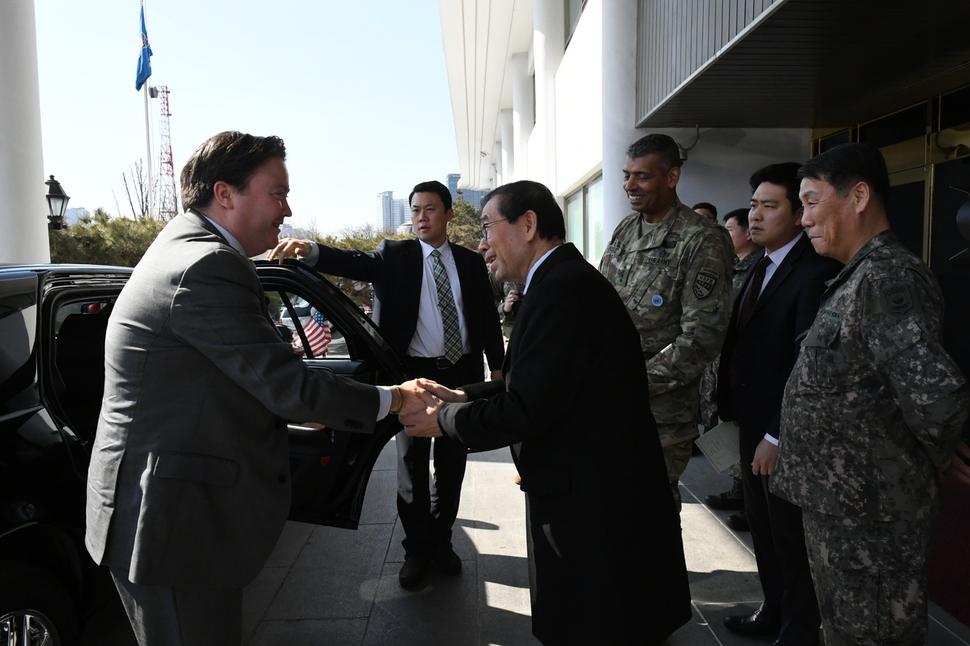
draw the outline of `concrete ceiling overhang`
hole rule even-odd
[[[970,83],[970,0],[790,0],[641,117],[637,127],[680,127],[698,124],[705,127],[838,127],[866,121],[908,106],[937,93]]]
[[[512,107],[512,54],[528,52],[533,36],[533,15],[532,0],[438,0],[439,19],[441,24],[445,61],[451,96],[461,176],[460,188],[488,188],[495,144],[499,139],[499,117],[501,110]]]

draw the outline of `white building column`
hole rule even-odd
[[[537,151],[534,145],[530,151],[530,170],[535,180],[544,183],[554,195],[558,194],[556,164],[556,88],[555,77],[564,53],[565,26],[564,3],[560,0],[533,0],[535,83],[536,127],[540,129],[540,139],[533,138],[541,150]]]
[[[512,55],[512,101],[513,157],[512,172],[509,176],[509,181],[516,181],[528,179],[528,144],[532,131],[535,119],[533,94],[534,90],[532,77],[530,73],[529,56],[527,52],[521,52]]]
[[[49,239],[48,235],[42,150],[36,32],[33,0],[3,0],[0,4],[0,264],[45,263],[50,261]]]
[[[515,150],[513,128],[513,109],[502,109],[499,118],[500,124],[501,146],[501,154],[500,159],[501,173],[498,179],[498,185],[509,183],[513,181],[514,173],[514,154]]]
[[[606,0],[603,4],[603,162],[604,238],[607,242],[619,221],[631,212],[628,199],[622,188],[623,180],[622,171],[626,158],[626,149],[644,134],[636,129],[636,92],[637,22],[637,3]]]

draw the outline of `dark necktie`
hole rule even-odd
[[[756,267],[747,291],[744,295],[738,317],[738,329],[742,329],[747,322],[761,293],[767,268],[772,262],[769,256],[765,255],[759,262]]]

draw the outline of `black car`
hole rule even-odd
[[[85,478],[103,394],[104,368],[104,335],[112,306],[132,270],[118,267],[49,265],[0,267],[0,644],[71,644],[77,640],[86,619],[113,591],[103,569],[94,565],[84,547]],[[299,263],[290,260],[283,265],[261,262],[256,266],[276,322],[285,320],[287,325],[278,325],[282,342],[288,342],[313,370],[325,370],[369,384],[394,384],[405,380],[405,367],[364,314],[335,287]],[[392,415],[379,423],[373,435],[310,428],[293,422],[289,429],[293,497],[290,519],[356,530],[369,475],[382,448],[401,427]],[[334,339],[323,356],[314,356],[304,325],[311,319],[300,310],[308,304],[325,316]]]

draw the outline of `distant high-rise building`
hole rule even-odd
[[[66,209],[64,218],[66,223],[69,225],[77,224],[80,219],[84,217],[89,217],[91,214],[85,207],[77,207],[75,208],[70,208]]]
[[[481,199],[486,195],[488,191],[461,189],[462,197],[465,201],[473,205],[476,209],[480,207]],[[447,179],[446,183],[451,194],[453,201],[457,201],[458,197],[458,185],[461,175],[457,173],[447,174]]]
[[[377,198],[376,225],[379,231],[393,230],[405,223],[410,221],[410,208],[407,199],[394,199],[393,195],[393,191],[385,191],[377,194]]]
[[[377,200],[376,225],[378,230],[382,232],[395,227],[396,213],[398,209],[393,196],[393,191],[385,191],[377,194]]]

